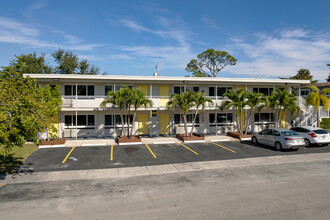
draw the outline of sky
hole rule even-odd
[[[39,54],[44,53],[49,64],[54,65],[53,60],[50,54],[59,49],[71,51],[80,57],[99,67],[101,71],[110,75],[151,76],[156,70],[156,64],[159,63],[159,76],[184,76],[189,74],[185,69],[191,59],[195,59],[197,55],[210,48],[217,50],[226,51],[237,59],[237,64],[233,66],[228,66],[219,73],[217,77],[272,78],[293,76],[301,68],[309,69],[314,78],[322,82],[328,77],[330,71],[326,64],[330,63],[330,0],[324,0],[217,0],[213,1],[207,0],[201,1],[187,0],[155,0],[151,1],[145,0],[106,1],[96,0],[92,1],[60,0],[18,0],[14,1],[2,0],[0,11],[0,66],[7,66],[14,55],[27,54],[35,51]]]

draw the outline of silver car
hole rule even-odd
[[[328,132],[324,129],[316,127],[306,126],[303,126],[299,127],[294,127],[290,129],[304,138],[305,142],[305,146],[308,147],[312,144],[316,144],[324,146],[328,145],[330,142],[330,136]]]
[[[303,146],[305,145],[304,138],[296,133],[290,130],[284,129],[266,129],[259,132],[254,132],[252,138],[252,142],[255,144],[259,143],[275,147],[276,150],[287,149],[289,149],[296,146],[297,147]]]

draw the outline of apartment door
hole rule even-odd
[[[148,113],[139,113],[138,116],[138,130],[139,135],[142,135],[149,134],[149,128],[148,130],[149,120]]]
[[[160,114],[160,134],[169,134],[169,114]]]

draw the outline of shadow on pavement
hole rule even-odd
[[[246,144],[256,148],[266,149],[274,151],[276,151],[276,149],[274,147],[262,144],[255,144],[251,142],[253,141],[241,141],[242,144]],[[293,147],[295,148],[287,149],[282,149],[281,152],[291,152],[298,151],[299,148]]]

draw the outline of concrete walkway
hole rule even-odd
[[[113,138],[95,138],[93,139],[85,139],[71,140],[67,140],[65,144],[66,147],[72,147],[87,146],[104,145],[108,146],[115,145],[117,144]],[[142,137],[142,144],[158,144],[175,143],[179,143],[182,141],[180,140],[174,136],[168,136],[164,137],[162,136],[158,136],[156,137]],[[226,141],[239,141],[238,139],[225,135],[206,135],[205,138],[205,142]]]
[[[186,172],[230,168],[237,167],[256,166],[291,163],[319,161],[325,161],[330,160],[330,153],[316,153],[314,154],[286,155],[282,156],[276,156],[262,157],[239,159],[195,162],[170,164],[150,166],[133,167],[102,169],[79,170],[71,171],[38,172],[29,174],[20,174],[16,175],[0,176],[0,186],[8,184],[36,182],[55,181],[91,179],[112,178],[124,178],[136,176],[142,176],[159,175],[164,174]]]

